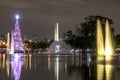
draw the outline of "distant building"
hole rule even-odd
[[[28,36],[27,35],[23,35],[23,41],[29,40]]]

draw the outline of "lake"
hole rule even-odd
[[[41,55],[37,54],[33,55],[29,54],[24,55],[24,57],[22,58],[10,58],[9,60],[5,54],[0,54],[0,80],[120,80],[120,56],[115,57],[115,60],[111,62],[107,62],[101,61],[103,62],[97,62],[95,58],[88,59],[86,60],[85,58],[78,55]]]

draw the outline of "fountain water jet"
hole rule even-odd
[[[97,35],[96,33],[97,41],[97,51],[98,55],[104,55],[104,43],[102,30],[101,23],[99,19],[97,21]]]
[[[112,35],[111,35],[111,31],[108,20],[106,20],[106,25],[105,25],[105,39],[104,39],[103,34],[102,34],[103,32],[102,32],[102,27],[101,27],[101,24],[99,19],[97,20],[97,34],[96,35],[97,35],[97,54],[101,56],[105,56],[105,58],[104,59],[106,59],[106,60],[111,60],[112,58],[111,57],[113,55],[113,44],[112,44]],[[98,57],[98,60],[103,59],[103,58],[100,58]],[[106,42],[104,43],[104,42]],[[105,40],[105,41],[104,41]]]
[[[108,20],[106,20],[106,24],[105,29],[106,27],[105,31],[106,29],[105,33],[106,31],[105,42],[105,55],[107,56],[111,56],[113,53],[113,49],[112,38],[111,31]]]
[[[54,36],[55,40],[54,38],[55,41],[59,41],[59,28],[58,23],[57,21],[55,28],[55,38]]]
[[[48,50],[48,53],[69,53],[71,49],[71,47],[66,44],[60,39],[59,38],[59,26],[58,21],[55,26],[54,40],[52,44],[50,46]]]

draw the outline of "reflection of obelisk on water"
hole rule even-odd
[[[55,64],[55,76],[56,80],[59,80],[59,57],[56,57],[55,61],[56,59]]]

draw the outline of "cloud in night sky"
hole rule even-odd
[[[28,35],[36,35],[38,39],[42,39],[50,37],[53,37],[54,31],[54,26],[56,22],[59,22],[60,26],[60,34],[61,34],[69,30],[74,30],[76,24],[79,24],[84,21],[84,17],[91,15],[99,15],[108,17],[112,19],[114,23],[114,25],[111,25],[115,28],[115,32],[116,34],[120,33],[120,27],[119,29],[120,23],[120,16],[119,18],[120,12],[120,4],[119,6],[120,1],[118,0],[1,0],[0,3],[0,34],[5,34],[9,31],[14,28],[14,22],[15,22],[13,17],[16,12],[20,13],[21,17],[22,17],[20,21],[20,26],[22,30],[22,33]]]

